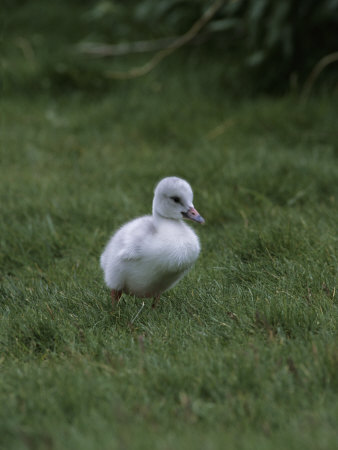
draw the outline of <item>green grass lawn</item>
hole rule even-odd
[[[338,397],[337,295],[335,286],[337,270],[338,108],[337,95],[313,98],[305,104],[291,96],[280,99],[235,99],[222,81],[220,63],[201,66],[193,57],[187,60],[179,53],[144,79],[115,83],[91,93],[76,89],[50,89],[46,85],[18,83],[17,91],[5,81],[1,96],[0,348],[0,447],[7,450],[210,449],[285,449],[330,450],[337,447]],[[154,186],[162,177],[175,174],[188,180],[194,189],[196,207],[206,220],[206,226],[194,226],[203,246],[199,260],[187,277],[174,289],[164,294],[157,309],[153,310],[149,299],[139,314],[142,301],[124,295],[117,309],[113,312],[99,266],[99,255],[112,232],[121,224],[137,216],[150,213]]]
[[[228,101],[224,92],[219,99],[216,90],[203,90],[203,81],[187,70],[178,79],[155,76],[121,85],[98,97],[75,93],[67,95],[5,96],[2,101],[1,249],[0,404],[0,438],[5,449],[73,449],[148,448],[333,449],[337,441],[337,296],[335,292],[337,205],[337,102],[322,97],[302,106],[297,99]],[[163,295],[158,309],[152,310],[150,300],[134,321],[142,302],[126,295],[113,313],[98,264],[99,254],[113,230],[128,219],[150,212],[153,187],[161,177],[174,174],[190,180],[195,192],[195,205],[207,221],[205,227],[197,227],[203,250],[194,270],[174,289]]]

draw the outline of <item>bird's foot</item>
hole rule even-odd
[[[160,299],[160,295],[159,295],[155,297],[154,298],[152,305],[153,310],[154,309],[156,308],[158,304]]]
[[[113,290],[112,289],[111,294],[112,304],[113,310],[117,304],[118,304],[121,297],[122,293],[121,291]]]

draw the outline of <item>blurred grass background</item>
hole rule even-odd
[[[1,21],[1,133],[0,372],[0,443],[5,449],[169,449],[173,448],[296,449],[334,449],[337,441],[337,212],[337,88],[335,63],[327,67],[313,85],[310,97],[300,97],[308,75],[320,58],[335,51],[336,2],[298,2],[296,15],[294,2],[226,2],[202,32],[202,39],[173,53],[146,76],[130,80],[113,80],[106,75],[112,71],[126,71],[147,61],[152,53],[100,58],[83,53],[84,43],[125,43],[181,35],[200,17],[207,5],[200,1],[82,2],[15,1],[5,1]],[[154,312],[148,303],[134,322],[141,301],[125,295],[117,311],[111,311],[98,263],[100,253],[111,232],[128,219],[150,212],[154,184],[163,176],[180,175],[193,185],[196,206],[208,223],[198,229],[203,251],[194,269],[175,289],[164,294],[160,305]],[[318,42],[296,55],[281,50],[288,29],[300,28],[296,19],[306,13],[309,20],[302,21],[304,42]],[[264,30],[274,30],[277,40],[268,37]],[[294,48],[304,48],[296,35]]]

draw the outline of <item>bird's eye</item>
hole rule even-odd
[[[172,197],[169,197],[176,203],[180,203],[180,198],[176,196]]]

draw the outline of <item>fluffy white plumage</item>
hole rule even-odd
[[[163,292],[174,286],[186,273],[192,267],[200,252],[200,244],[197,235],[182,219],[187,218],[203,224],[203,219],[193,207],[193,193],[191,187],[186,181],[176,177],[168,177],[161,180],[155,188],[152,215],[137,218],[122,226],[111,238],[101,255],[100,262],[103,271],[106,285],[116,292],[123,292],[140,297],[157,297]]]

